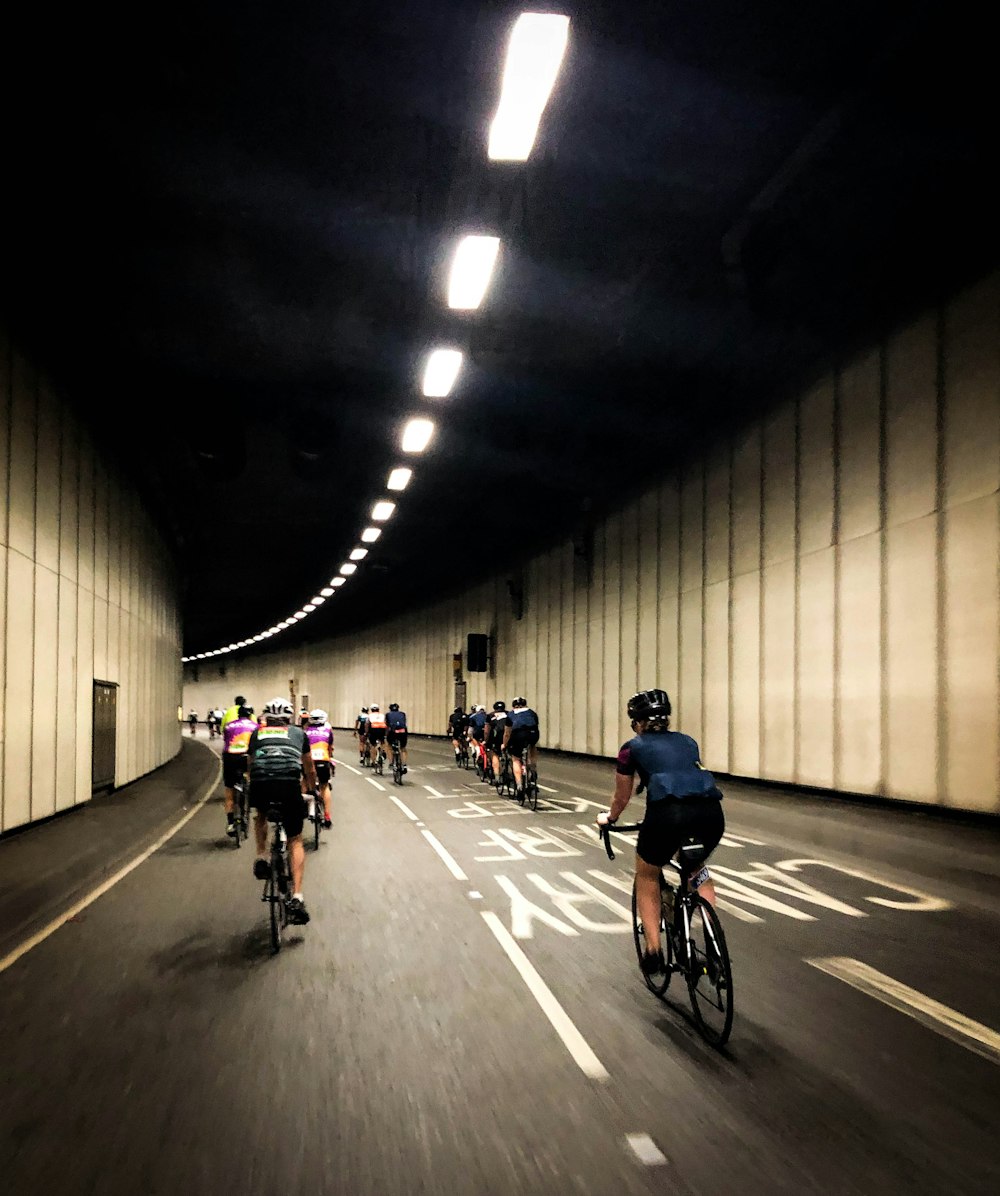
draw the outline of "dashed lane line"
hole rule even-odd
[[[222,773],[222,760],[219,756],[215,774],[204,794],[182,817],[150,846],[84,897],[79,900],[0,960],[0,973],[6,970],[32,949],[50,936],[107,892],[149,858],[191,820],[202,808],[217,789]]]
[[[421,833],[445,864],[449,870],[456,879],[465,881],[469,879],[462,869],[440,841],[428,830],[424,828]]]
[[[363,775],[362,770],[354,767],[341,760],[335,758],[334,763],[339,767],[345,768],[356,775]]]
[[[658,1148],[650,1135],[643,1133],[632,1133],[626,1135],[626,1142],[641,1163],[647,1166],[663,1165],[668,1161],[666,1157]]]
[[[1000,1034],[860,961],[846,957],[807,958],[807,963],[906,1015],[932,1030],[995,1064],[1000,1064]]]
[[[490,911],[481,911],[484,920],[519,973],[530,991],[574,1060],[588,1078],[601,1081],[609,1080],[609,1074],[538,972],[496,914]]]
[[[393,794],[388,794],[390,800],[400,809],[401,809],[408,819],[414,822],[419,822],[417,815],[410,810],[410,808]]]
[[[373,778],[369,777],[365,777],[366,781],[371,784],[377,789],[382,792],[386,792],[385,787]]]

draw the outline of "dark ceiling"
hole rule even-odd
[[[489,163],[485,149],[508,31],[521,5],[444,3],[208,3],[96,11],[30,7],[8,26],[5,310],[16,338],[42,361],[141,485],[178,554],[184,585],[185,651],[196,653],[251,636],[297,610],[346,560],[392,465],[404,463],[397,441],[406,416],[431,413],[439,428],[381,541],[337,597],[273,644],[354,627],[507,566],[665,470],[847,349],[997,262],[995,202],[985,180],[996,143],[995,44],[952,3],[651,2],[557,5],[571,17],[569,51],[527,165]],[[450,313],[444,301],[445,266],[459,233],[495,232],[502,252],[485,304],[477,313]],[[467,349],[467,365],[450,399],[421,400],[418,374],[425,350],[446,339]]]

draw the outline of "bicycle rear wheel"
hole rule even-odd
[[[731,964],[723,930],[715,909],[704,899],[694,895],[691,902],[691,931],[687,977],[690,1000],[699,1031],[709,1044],[718,1047],[723,1046],[730,1036],[734,1014]]]
[[[402,763],[400,754],[396,751],[393,758],[393,780],[395,784],[402,786]]]
[[[673,970],[673,957],[670,936],[668,932],[665,905],[666,885],[661,874],[660,942],[665,964],[665,972],[661,979],[647,975],[642,968],[646,945],[645,933],[638,912],[636,891],[634,882],[632,892],[632,915],[634,944],[641,975],[648,989],[659,997],[663,997],[670,983]]]
[[[281,948],[282,919],[281,914],[282,900],[278,893],[277,882],[272,869],[272,873],[265,884],[265,900],[268,904],[270,921],[270,939],[273,953],[278,953]]]
[[[314,850],[318,850],[320,843],[320,835],[322,820],[321,810],[323,809],[323,804],[320,798],[314,796],[313,811],[314,843]]]

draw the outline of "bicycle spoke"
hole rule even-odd
[[[690,958],[688,966],[688,986],[691,1003],[699,1029],[706,1041],[715,1046],[722,1046],[729,1038],[733,1020],[733,993],[731,965],[721,924],[715,909],[702,899],[695,896],[691,906]]]

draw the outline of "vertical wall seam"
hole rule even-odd
[[[6,488],[4,510],[5,529],[4,540],[5,562],[3,582],[4,590],[4,612],[5,624],[1,631],[6,639],[10,597],[9,584],[9,538],[10,480],[12,454],[11,439],[13,432],[13,347],[8,334],[4,334],[6,343],[6,391],[7,399],[6,420],[7,426],[6,449]],[[6,753],[6,716],[2,722],[3,733],[0,737],[0,830],[6,829],[6,792],[5,775]],[[6,704],[8,653],[4,643],[3,660],[3,674],[1,678],[0,696]]]
[[[60,650],[62,643],[61,612],[61,600],[63,584],[61,565],[62,520],[63,454],[62,417],[58,409],[52,413],[58,416],[59,438],[58,449],[56,516],[56,696],[54,718],[54,733],[56,769],[56,781],[53,797],[53,812],[58,811],[59,795],[59,780],[62,771],[59,765],[59,753],[61,717],[61,704],[59,700],[59,681],[61,676],[60,661]],[[52,396],[57,408],[62,404]]]
[[[39,488],[38,465],[38,448],[40,413],[40,372],[32,363],[30,367],[33,381],[32,390],[34,412],[33,461],[32,479],[33,483],[32,575],[31,608],[31,651],[32,673],[30,692],[29,716],[27,721],[28,733],[28,822],[35,820],[34,767],[34,748],[35,744],[34,709],[36,671],[36,610],[38,594],[38,502]]]
[[[792,659],[792,763],[793,779],[798,782],[801,775],[801,713],[802,703],[800,687],[802,629],[801,631],[802,610],[800,597],[801,581],[802,497],[801,491],[802,395],[796,395],[793,409],[793,558],[793,634]]]
[[[765,630],[765,536],[766,527],[765,504],[765,451],[766,423],[762,418],[759,423],[758,450],[758,773],[762,779],[766,774],[766,725]]]
[[[703,461],[701,465],[701,550],[700,605],[701,657],[700,661],[701,689],[700,701],[701,713],[700,721],[702,742],[706,740],[708,729],[708,708],[707,689],[708,685],[707,666],[707,574],[708,502],[708,463]]]
[[[879,683],[880,749],[878,793],[884,796],[889,793],[888,761],[889,757],[889,679],[888,656],[889,633],[888,562],[888,351],[886,342],[879,345],[878,438],[879,586]]]
[[[841,373],[839,365],[834,368],[832,377],[833,389],[832,395],[833,486],[832,534],[833,544],[833,646],[832,743],[833,747],[832,774],[833,788],[838,788],[842,768],[841,696],[842,614],[841,594],[842,552],[840,540],[841,532]]]
[[[949,737],[948,714],[948,648],[946,630],[947,602],[947,585],[946,570],[947,534],[945,502],[947,479],[946,429],[947,341],[947,322],[944,306],[939,304],[936,313],[935,427],[936,443],[936,463],[935,526],[936,532],[935,623],[937,672],[936,678],[937,744],[936,787],[938,804],[948,805]]]

